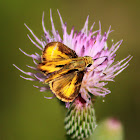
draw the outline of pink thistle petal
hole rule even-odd
[[[28,72],[26,72],[22,70],[14,64],[12,65],[17,68],[17,69],[23,73],[32,77],[34,76],[34,73]]]
[[[109,29],[106,36],[107,36],[108,39],[109,34],[115,30],[111,30],[111,24],[109,28]]]
[[[66,108],[68,108],[69,110],[70,104],[69,102],[65,102]]]
[[[41,57],[39,56],[37,56],[33,54],[30,55],[25,52],[21,49],[19,48],[20,51],[27,56],[37,60],[40,61],[41,61]]]
[[[99,32],[99,30],[93,32],[92,31],[91,36]]]
[[[28,34],[27,35],[28,37],[33,44],[38,48],[43,51],[43,49],[32,40]]]
[[[52,97],[48,97],[44,96],[44,98],[48,99],[52,99],[56,97],[54,94]]]
[[[43,91],[49,90],[49,87],[41,87],[33,85],[35,87],[40,89],[40,92],[45,92]]]
[[[26,27],[30,32],[38,43],[44,48],[44,45],[42,41],[40,41],[30,28],[25,24],[24,24]]]
[[[26,66],[36,71],[39,71],[38,68],[27,65]]]
[[[55,28],[52,16],[52,12],[50,8],[50,18],[52,26],[52,33],[54,37],[54,41],[57,41],[57,37]]]
[[[65,26],[60,13],[58,9],[57,10],[60,20],[63,31],[65,30]]]
[[[72,39],[74,32],[74,25],[71,30],[70,37],[69,35],[70,39]]]
[[[113,75],[115,77],[116,76],[129,66],[129,64],[127,65],[121,69],[116,73]]]
[[[91,27],[90,30],[91,31],[92,31],[95,24],[95,22],[94,22]]]
[[[34,73],[35,78],[40,82],[43,82],[47,79],[44,77],[40,77],[37,72],[35,75]]]
[[[112,53],[110,55],[114,55],[114,54],[117,51],[122,43],[123,40],[120,41],[116,43],[111,49],[110,51],[112,50]],[[117,47],[116,46],[117,46]],[[115,48],[116,47],[116,48]]]
[[[48,31],[46,29],[44,23],[44,13],[43,11],[42,20],[42,25],[45,36],[48,42],[48,43],[53,41],[53,40],[50,35]]]
[[[101,34],[101,22],[99,20],[99,34]]]
[[[81,96],[86,102],[89,102],[89,97],[88,99],[89,94],[88,96],[88,91],[84,88],[83,88],[80,90]]]
[[[134,57],[129,57],[131,56],[127,57],[128,58],[129,58],[124,64],[119,67],[120,69],[124,67],[124,65],[125,67],[127,63],[128,65],[129,61]]]
[[[27,78],[21,75],[20,76],[20,77],[26,80],[33,81],[38,81],[35,79],[31,78]]]
[[[37,64],[38,66],[38,64],[35,60],[34,58],[33,61],[36,66]]]
[[[82,30],[81,31],[81,32],[86,34],[87,36],[88,32],[88,23],[89,17],[88,15],[84,26]]]

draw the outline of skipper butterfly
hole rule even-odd
[[[71,49],[65,45],[60,42],[50,42],[52,43],[48,43],[45,47],[42,56],[42,62],[38,64],[38,69],[42,71],[46,77],[46,80],[43,82],[49,84],[50,88],[52,91],[56,96],[56,97],[65,102],[71,102],[78,96],[82,81],[86,68],[87,67],[91,66],[93,64],[93,60],[91,56],[78,57],[76,53]]]

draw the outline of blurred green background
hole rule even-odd
[[[47,30],[51,30],[51,26],[49,16],[49,11],[51,7],[52,9],[54,22],[57,29],[61,32],[61,28],[58,15],[56,10],[59,9],[64,21],[66,21],[68,26],[68,30],[69,32],[73,24],[78,31],[82,28],[86,19],[87,15],[90,15],[89,24],[90,26],[95,20],[96,24],[94,29],[97,31],[100,19],[102,26],[102,33],[108,30],[109,26],[111,25],[114,32],[110,34],[109,41],[113,39],[116,42],[122,39],[124,40],[120,48],[117,52],[116,60],[120,60],[130,54],[134,57],[130,62],[130,66],[118,76],[115,79],[115,83],[111,81],[108,85],[112,93],[106,96],[104,103],[102,99],[98,99],[95,105],[96,113],[96,117],[98,122],[105,118],[113,116],[117,118],[123,123],[125,130],[125,140],[139,140],[140,122],[140,100],[139,83],[140,73],[139,71],[140,67],[139,63],[140,59],[140,41],[139,37],[140,29],[140,0],[119,0],[115,1],[111,0],[42,0],[39,1],[35,0],[6,0],[4,1],[0,0],[0,26],[1,60],[1,92],[0,100],[1,107],[0,122],[0,139],[5,140],[65,140],[65,132],[63,122],[65,114],[64,107],[60,105],[57,99],[49,100],[44,99],[44,95],[49,95],[46,93],[40,93],[38,89],[35,88],[31,85],[38,85],[34,82],[26,81],[19,77],[21,73],[11,65],[14,63],[22,69],[26,71],[30,71],[25,64],[32,65],[32,60],[21,53],[18,48],[22,48],[26,52],[30,54],[36,52],[40,53],[36,47],[31,43],[27,37],[28,31],[23,24],[26,23],[40,39],[43,34],[41,22],[43,10],[45,13],[45,22]]]

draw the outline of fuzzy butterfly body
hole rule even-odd
[[[65,102],[71,102],[76,98],[79,93],[79,92],[86,67],[87,67],[93,64],[93,61],[91,57],[90,56],[78,57],[76,53],[74,51],[63,44],[59,42],[52,42],[46,45],[42,55],[42,62],[38,65],[38,69],[42,71],[46,77],[45,83],[49,83],[50,88],[52,91],[56,96],[56,97]]]

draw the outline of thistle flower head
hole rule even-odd
[[[36,71],[34,73],[30,72],[26,72],[22,70],[15,65],[14,66],[22,72],[31,77],[27,78],[22,76],[21,77],[27,80],[34,81],[38,81],[43,83],[46,78],[46,76],[37,69],[37,65],[41,62],[41,53],[46,45],[47,44],[51,42],[61,42],[70,48],[75,51],[78,56],[90,56],[92,57],[94,61],[93,65],[88,68],[87,69],[85,74],[84,75],[81,86],[80,91],[81,96],[85,101],[89,101],[90,97],[88,93],[90,93],[94,95],[95,96],[103,96],[103,97],[111,91],[104,86],[108,84],[107,82],[109,81],[113,81],[115,77],[116,76],[125,69],[128,65],[128,63],[132,57],[129,56],[122,60],[115,63],[114,64],[116,54],[115,54],[122,42],[122,40],[114,44],[114,42],[111,47],[108,47],[107,42],[108,37],[111,32],[111,27],[109,27],[109,30],[102,35],[101,32],[101,25],[99,22],[99,30],[95,31],[93,31],[94,23],[93,24],[89,29],[88,24],[89,15],[87,18],[84,27],[78,32],[74,32],[74,27],[72,28],[70,33],[67,32],[67,27],[66,23],[64,23],[60,14],[58,10],[58,12],[60,19],[63,34],[62,38],[59,33],[55,28],[52,16],[52,12],[50,10],[50,18],[52,27],[51,34],[50,32],[46,30],[44,23],[44,12],[43,14],[42,21],[42,25],[44,33],[44,37],[41,39],[38,38],[26,24],[25,25],[30,32],[34,38],[34,40],[28,35],[27,34],[28,37],[35,46],[39,49],[40,49],[40,54],[36,53],[32,54],[28,54],[22,50],[20,48],[20,51],[24,53],[27,56],[32,58],[34,63],[35,67],[30,66],[26,66]],[[48,90],[48,86],[46,85],[41,86],[43,87],[35,86],[35,87],[40,89],[41,92]],[[49,99],[52,97],[48,97]]]
[[[66,107],[69,108],[68,112],[65,119],[65,128],[68,134],[73,138],[81,139],[86,138],[92,133],[96,126],[95,114],[92,101],[90,95],[93,95],[92,99],[95,99],[96,96],[100,96],[104,97],[111,91],[105,87],[108,83],[108,81],[113,81],[115,77],[125,69],[129,65],[128,63],[132,57],[128,56],[120,61],[114,62],[115,60],[116,52],[119,48],[123,40],[116,42],[118,43],[113,43],[111,47],[108,47],[107,42],[108,37],[111,32],[111,25],[108,31],[101,35],[101,25],[99,22],[99,30],[93,32],[94,23],[89,29],[88,24],[89,15],[87,18],[83,28],[78,32],[74,30],[74,26],[68,34],[67,30],[67,25],[63,21],[59,11],[58,12],[60,19],[62,29],[63,33],[63,36],[60,36],[59,32],[55,28],[53,20],[51,10],[50,12],[50,17],[52,28],[51,33],[46,30],[44,23],[44,12],[42,19],[42,24],[44,35],[40,40],[25,23],[25,25],[34,38],[34,40],[28,35],[27,35],[31,42],[40,50],[40,54],[36,53],[32,54],[28,54],[20,49],[25,55],[33,59],[34,66],[26,66],[30,68],[35,72],[26,72],[14,65],[19,70],[26,75],[30,77],[20,76],[27,80],[33,81],[37,81],[43,83],[48,78],[42,73],[41,73],[37,66],[41,61],[41,56],[42,52],[47,44],[51,42],[60,42],[67,46],[76,52],[76,54],[80,57],[86,56],[90,56],[94,60],[93,64],[89,67],[87,67],[82,82],[78,97],[71,104],[66,102]],[[41,92],[47,91],[49,88],[47,84],[43,84],[43,87],[37,86],[33,87],[39,88]],[[52,92],[53,96],[51,97],[44,97],[50,99],[54,98],[55,96]]]

